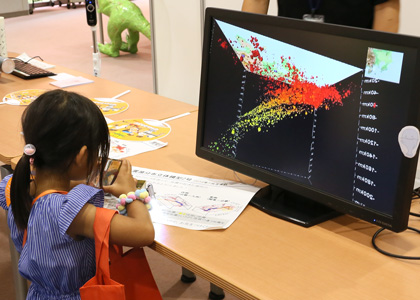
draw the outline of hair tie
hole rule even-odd
[[[36,151],[36,149],[34,145],[30,144],[26,144],[24,147],[23,151],[25,155],[30,156],[32,156]]]

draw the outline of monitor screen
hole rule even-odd
[[[343,212],[397,232],[407,229],[408,218],[417,163],[420,81],[419,38],[355,28],[212,8],[207,8],[205,22],[196,152],[198,156],[269,184],[257,193],[251,203],[268,213],[308,227]]]

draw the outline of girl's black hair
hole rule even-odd
[[[58,89],[46,92],[40,96],[25,109],[21,120],[25,144],[33,144],[37,151],[31,156],[23,155],[15,168],[11,185],[11,206],[15,222],[19,229],[26,229],[33,199],[30,193],[31,171],[29,158],[33,158],[33,167],[37,170],[43,170],[57,174],[65,173],[83,146],[87,146],[90,178],[99,176],[99,183],[102,183],[102,176],[109,152],[110,143],[108,127],[101,111],[91,100],[79,94]],[[98,158],[101,163],[98,165]]]

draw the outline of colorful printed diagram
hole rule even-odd
[[[175,195],[158,195],[156,199],[162,204],[166,207],[170,209],[175,208],[182,208],[188,210],[193,206],[184,199],[179,196]]]
[[[217,204],[201,206],[198,206],[193,209],[194,212],[202,214],[209,214],[218,216],[223,215],[225,215],[233,211],[236,211],[237,209],[238,208],[233,205],[227,205],[223,203],[224,204]]]
[[[110,115],[119,113],[124,111],[128,109],[129,106],[127,102],[118,99],[108,98],[95,98],[91,99],[100,109],[104,115]]]
[[[398,84],[400,80],[404,53],[374,48],[368,48],[366,66],[365,72],[365,76]]]
[[[210,214],[213,216],[220,216],[229,214],[238,210],[239,205],[233,204],[226,205],[225,203],[221,203],[206,205],[202,205],[194,206],[185,199],[177,195],[165,194],[167,195],[157,195],[156,200],[161,204],[168,209],[178,211],[183,211],[188,210],[196,214],[202,215],[206,215]]]
[[[148,141],[162,138],[168,135],[171,131],[171,127],[166,123],[157,120],[145,119],[131,119],[129,120],[124,120],[113,122],[108,124],[111,136],[118,139],[130,141]]]
[[[4,96],[3,101],[5,103],[12,105],[28,105],[36,99],[42,94],[47,91],[46,90],[38,89],[29,89],[25,90],[22,90],[13,92],[8,94]]]

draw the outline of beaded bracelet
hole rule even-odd
[[[126,205],[129,204],[135,200],[139,200],[145,204],[148,210],[152,209],[151,208],[150,202],[151,198],[147,190],[143,188],[144,189],[138,189],[134,192],[130,192],[126,194],[121,194],[118,199],[118,203],[117,203],[116,207],[120,215],[127,215]]]

